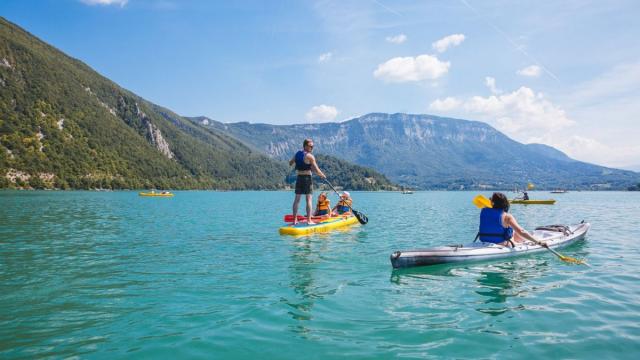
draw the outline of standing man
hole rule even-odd
[[[314,172],[323,179],[326,179],[325,174],[321,171],[317,165],[316,160],[312,153],[314,145],[312,139],[305,139],[303,142],[303,150],[299,150],[289,162],[289,166],[295,164],[297,175],[295,190],[295,199],[293,203],[293,218],[294,224],[297,224],[297,214],[301,195],[306,195],[307,222],[309,224],[314,224],[311,219],[312,213],[312,193],[313,189],[312,182],[312,172]]]

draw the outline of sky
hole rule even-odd
[[[360,0],[285,1],[125,0],[1,0],[0,15],[70,55],[81,60],[109,79],[145,98],[185,116],[205,116],[225,123],[242,121],[277,124],[341,121],[373,112],[427,114],[487,122],[517,141],[549,144],[584,162],[640,170],[640,1],[527,1],[452,0],[448,1]]]

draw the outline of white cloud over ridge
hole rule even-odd
[[[114,5],[119,5],[120,7],[124,7],[128,2],[128,0],[80,0],[81,2],[86,4],[89,5],[101,5],[105,6]]]
[[[498,94],[502,93],[502,91],[496,88],[496,82],[495,78],[491,77],[486,77],[485,80],[485,85],[489,88],[493,95],[494,94]]]
[[[522,76],[531,77],[539,77],[541,74],[542,70],[540,66],[535,65],[531,65],[531,66],[526,67],[517,71],[517,74]]]
[[[446,112],[458,108],[462,103],[461,101],[453,97],[448,97],[442,100],[438,99],[437,99],[430,104],[429,108],[432,110]]]
[[[531,134],[548,134],[573,125],[574,121],[568,117],[564,110],[552,103],[541,93],[536,93],[532,89],[523,86],[512,92],[500,95],[496,94],[486,97],[476,96],[460,101],[453,101],[452,98],[438,99],[431,103],[430,109],[441,111],[456,111],[477,117],[491,124],[501,131],[517,140],[527,142],[531,142]],[[495,87],[495,80],[492,82],[487,80],[488,85]]]
[[[307,121],[314,121],[318,122],[323,121],[333,121],[337,116],[339,112],[337,108],[329,105],[322,104],[317,106],[313,106],[305,115]]]
[[[402,83],[405,82],[416,82],[426,80],[434,80],[444,75],[448,72],[450,66],[450,62],[441,61],[435,56],[425,54],[414,57],[399,57],[393,58],[378,66],[373,74],[375,78],[388,82]]]
[[[592,163],[613,167],[622,168],[637,164],[640,147],[637,143],[628,143],[618,142],[614,144],[605,143],[597,139],[597,134],[582,134],[577,127],[576,121],[569,117],[563,108],[553,103],[543,94],[523,86],[506,94],[494,94],[486,97],[480,96],[474,96],[464,99],[449,97],[434,100],[429,106],[430,110],[446,113],[458,116],[469,116],[488,123],[515,140],[525,143],[543,143],[554,147],[564,152],[572,158]],[[487,77],[484,82],[490,89],[496,86],[494,79]],[[597,84],[603,84],[604,80],[598,80]]]
[[[603,143],[595,139],[579,135],[563,136],[559,134],[550,133],[542,137],[535,138],[530,138],[528,142],[535,143],[542,143],[550,145],[557,148],[573,158],[591,163],[618,168],[625,168],[637,163],[637,156],[640,152],[640,145],[623,145],[619,144],[611,146]]]
[[[488,97],[474,96],[464,104],[466,112],[474,113],[492,119],[498,129],[510,135],[520,139],[526,139],[530,133],[543,133],[560,130],[574,124],[573,120],[569,119],[564,110],[558,107],[545,98],[542,93],[535,93],[532,89],[523,86],[513,92],[501,95],[493,95]]]
[[[322,53],[318,58],[318,62],[321,63],[327,62],[331,60],[333,55],[332,52]]]
[[[389,36],[385,38],[386,41],[392,43],[397,44],[401,44],[407,41],[407,36],[404,34],[398,34],[400,35],[393,36]]]
[[[432,46],[435,50],[441,53],[445,52],[448,48],[460,45],[465,39],[465,34],[452,34],[441,39],[433,43]]]

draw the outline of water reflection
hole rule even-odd
[[[438,281],[438,285],[432,282],[431,286],[440,287],[443,279],[450,278],[459,278],[453,286],[463,290],[465,286],[479,297],[469,303],[476,304],[476,311],[492,316],[500,315],[510,311],[524,309],[521,304],[513,304],[512,298],[525,297],[534,289],[530,284],[532,280],[543,277],[549,270],[549,259],[543,258],[523,258],[515,261],[498,263],[483,263],[469,264],[465,266],[448,264],[409,269],[397,269],[393,271],[390,280],[394,284],[406,286],[415,285],[417,281]]]
[[[532,288],[527,284],[532,280],[542,277],[549,270],[549,264],[547,260],[524,259],[519,261],[502,263],[499,265],[488,267],[482,271],[476,281],[479,286],[474,292],[483,297],[482,303],[487,305],[476,308],[477,311],[488,315],[495,316],[501,315],[512,310],[519,310],[523,309],[522,304],[512,305],[509,298],[526,297]]]
[[[323,236],[314,236],[312,237],[299,237],[293,238],[292,244],[291,263],[289,267],[290,277],[290,287],[297,295],[296,299],[282,299],[292,309],[287,313],[299,323],[292,328],[293,332],[306,336],[310,331],[304,324],[312,319],[311,311],[312,311],[315,301],[323,297],[318,285],[314,276],[314,270],[321,259],[320,254],[325,251],[327,247],[327,243]]]

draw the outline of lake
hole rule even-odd
[[[290,212],[292,192],[239,192],[177,191],[175,198],[142,198],[135,192],[89,192],[1,191],[0,200],[0,358],[164,358],[285,359],[380,358],[637,358],[640,354],[640,192],[571,192],[564,195],[530,191],[530,198],[557,198],[555,206],[512,205],[511,211],[528,230],[539,225],[588,221],[593,225],[585,241],[559,251],[567,255],[586,259],[591,267],[567,264],[547,252],[512,259],[394,271],[388,257],[395,250],[473,241],[477,230],[479,210],[470,203],[476,192],[419,192],[409,195],[387,192],[353,192],[354,207],[369,216],[369,224],[342,231],[305,237],[280,236],[278,230],[284,214]]]

